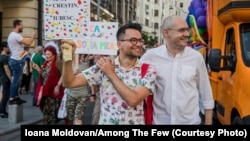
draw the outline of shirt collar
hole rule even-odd
[[[186,51],[185,52],[186,48],[186,47],[182,50],[184,51],[182,51],[178,53],[177,53],[175,57],[183,56],[184,55]],[[164,47],[166,51],[167,55],[173,57],[173,56],[168,50],[166,45],[164,45]]]
[[[119,56],[115,58],[115,66],[121,68],[122,67],[119,60]],[[140,68],[141,67],[138,57],[134,66],[136,68]]]

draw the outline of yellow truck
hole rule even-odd
[[[208,46],[209,51],[207,60],[210,68],[210,77],[213,94],[215,102],[215,109],[216,115],[220,123],[225,125],[234,124],[250,124],[250,0],[208,0],[207,10]]]

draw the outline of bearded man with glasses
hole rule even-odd
[[[81,86],[89,84],[90,85],[99,85],[100,91],[101,113],[100,112],[99,124],[118,125],[124,124],[129,125],[141,125],[145,124],[143,109],[143,100],[154,90],[156,75],[155,69],[149,64],[147,72],[142,79],[141,72],[141,64],[138,59],[141,55],[142,51],[142,47],[144,42],[141,35],[141,28],[140,24],[134,23],[128,23],[120,28],[117,32],[117,45],[119,49],[119,54],[114,61],[109,57],[104,57],[99,59],[96,64],[92,67],[75,76],[73,74],[72,67],[72,61],[68,61],[64,62],[62,75],[63,83],[66,88],[72,88]],[[75,43],[71,41],[61,41],[64,43],[70,44],[70,46],[63,44],[61,45],[62,50],[66,50],[72,47],[74,52],[75,47]]]
[[[206,67],[205,62],[202,55],[197,51],[187,46],[187,42],[189,35],[190,27],[189,29],[188,25],[185,20],[177,16],[169,16],[163,20],[161,28],[164,39],[165,37],[166,44],[160,46],[154,49],[149,50],[141,57],[140,61],[153,65],[155,67],[157,76],[156,84],[156,88],[154,92],[153,107],[154,111],[153,116],[153,124],[165,124],[163,125],[171,124],[192,125],[196,125],[203,124],[201,118],[199,114],[201,109],[200,110],[199,101],[200,101],[205,110],[205,117],[204,124],[208,125],[212,125],[212,114],[214,106],[214,102],[211,88]]]

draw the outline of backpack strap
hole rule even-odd
[[[141,67],[141,77],[142,79],[145,75],[148,69],[149,64],[143,63]]]

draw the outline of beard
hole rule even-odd
[[[9,55],[12,53],[9,51],[7,51],[6,54]]]
[[[142,56],[141,50],[140,52],[134,52],[126,53],[126,55],[130,58],[138,58]]]
[[[22,27],[21,29],[20,27],[18,30],[19,33],[22,33],[23,31]]]

